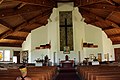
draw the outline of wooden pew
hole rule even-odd
[[[16,80],[16,77],[1,77],[0,80]],[[37,77],[31,77],[32,80],[42,80]]]
[[[96,76],[96,80],[120,80],[120,75],[106,75],[104,76]]]
[[[82,67],[80,67],[77,69],[78,70],[78,72],[82,77],[83,80],[95,80],[101,77],[100,76],[103,76],[104,75],[104,77],[106,78],[105,76],[108,76],[108,75],[119,75],[120,76],[120,67],[117,66],[82,66]],[[96,78],[96,76],[99,76],[99,77]],[[102,80],[102,79],[99,79],[99,80]],[[118,78],[115,78],[118,79]],[[102,77],[102,78],[104,78]],[[107,77],[108,78],[108,77]],[[111,78],[110,79],[111,79]],[[105,80],[105,79],[104,79]],[[113,80],[114,80],[114,79]]]
[[[33,80],[36,79],[36,80],[52,80],[52,79],[56,72],[57,69],[56,67],[32,67],[31,69],[28,68],[28,76],[30,76],[31,78],[35,78]],[[19,76],[22,74],[20,72],[18,69],[9,69],[7,71],[0,71],[0,80],[2,80],[3,79],[3,80],[7,80],[7,78],[6,77],[9,77],[12,80],[12,79],[15,80],[15,79],[12,78],[15,78]],[[5,79],[4,79],[5,78]]]

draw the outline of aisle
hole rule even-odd
[[[61,69],[60,68],[59,73],[55,80],[80,80],[77,74],[76,73],[75,69],[73,68],[67,69],[69,68],[65,69]]]

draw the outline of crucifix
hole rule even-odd
[[[65,46],[68,46],[68,27],[72,27],[72,25],[68,25],[67,22],[67,18],[65,18],[65,25],[60,25],[60,27],[64,27],[65,32],[64,30],[65,34]]]
[[[65,42],[65,46],[68,46],[67,38],[68,40],[67,35],[67,19],[65,17],[65,39],[66,37]]]
[[[63,12],[60,12],[60,51],[64,51],[65,47],[69,46],[71,51],[72,49],[73,51],[73,34],[72,21],[72,12],[71,11],[65,12],[67,11]]]

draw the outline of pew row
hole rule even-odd
[[[120,74],[120,67],[118,66],[104,66],[98,65],[100,66],[79,66],[77,69],[79,75],[81,76],[82,80],[119,80],[120,76],[119,78]]]
[[[27,67],[28,71],[28,75],[27,76],[32,78],[32,80],[52,80],[55,75],[56,75],[57,67],[53,66],[48,67],[50,66],[46,66],[44,67]],[[22,74],[20,73],[19,69],[9,69],[7,70],[0,70],[0,80],[9,80],[7,79],[11,80],[14,80],[19,76]]]

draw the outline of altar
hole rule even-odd
[[[60,60],[61,67],[65,68],[69,68],[74,67],[74,61],[73,60],[69,60],[65,61],[67,60],[62,60],[61,62]]]

